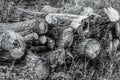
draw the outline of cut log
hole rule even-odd
[[[53,6],[44,5],[41,11],[42,12],[32,11],[26,9],[18,8],[16,9],[24,12],[30,15],[35,15],[42,16],[47,14],[48,13],[56,13],[61,11],[61,9],[59,8],[51,7]]]
[[[13,32],[15,31],[6,30],[2,33],[1,38],[2,38],[0,42],[1,43],[1,47],[2,49],[7,51],[11,53],[10,54],[14,59],[18,59],[22,57],[24,55],[26,46],[25,42],[23,38],[20,34]]]
[[[49,64],[46,64],[48,63],[44,61],[46,60],[40,59],[39,59],[36,64],[35,69],[36,74],[37,76],[40,80],[44,80],[49,76],[50,72]]]
[[[101,49],[101,47],[99,42],[93,39],[87,39],[85,40],[79,44],[77,46],[77,52],[80,54],[84,54],[88,57],[92,59],[96,58],[99,54]]]
[[[56,13],[50,13],[45,17],[47,18],[45,18],[48,23],[51,24],[57,25],[58,24],[60,20],[64,20],[65,19],[67,21],[71,21],[71,23],[69,25],[75,29],[77,29],[81,24],[82,20],[86,19],[87,18],[89,17],[87,16],[83,16],[70,14],[66,14]]]
[[[73,42],[74,35],[73,34],[73,28],[72,28],[68,26],[63,26],[65,27],[56,28],[52,30],[51,30],[50,34],[53,35],[53,38],[56,42],[56,46],[58,47],[67,48],[71,46]]]
[[[47,37],[45,35],[41,35],[43,36],[40,36],[39,40],[41,44],[46,44],[47,42]]]
[[[61,43],[59,43],[59,47],[60,45],[63,46],[65,48],[67,48],[71,46],[73,42],[73,36],[74,38],[73,33],[73,29],[69,27],[70,28],[65,28],[62,33],[61,36]]]
[[[81,24],[83,20],[88,18],[92,15],[94,15],[96,17],[100,17],[100,16],[94,13],[89,13],[91,14],[87,13],[90,15],[85,14],[87,15],[79,15],[69,14],[63,13],[65,14],[59,13],[49,13],[45,18],[46,21],[50,24],[54,24],[55,25],[59,24],[60,21],[65,20],[67,20],[65,22],[69,21],[70,23],[69,22],[69,26],[74,27],[72,28],[77,29]],[[70,21],[71,21],[72,22],[70,22]]]
[[[5,30],[12,30],[21,34],[22,35],[24,35],[29,34],[33,26],[31,25],[37,20],[34,19],[32,20],[28,20],[24,22],[10,23],[0,23],[0,31]]]
[[[119,39],[120,37],[120,23],[118,21],[116,24],[116,35]]]
[[[35,70],[35,73],[36,75],[40,80],[45,79],[46,79],[47,76],[48,78],[49,72],[49,64],[46,63],[48,62],[45,62],[44,58],[39,57],[39,56],[34,53],[30,52],[32,51],[27,51],[26,60],[26,65],[31,68]]]
[[[12,30],[18,33],[23,36],[24,36],[33,32],[38,32],[36,33],[42,34],[47,32],[47,24],[44,19],[31,19],[33,20],[28,20],[23,22],[11,23],[0,23],[0,32],[4,30]],[[42,25],[42,29],[41,27]]]
[[[52,6],[44,5],[44,6],[41,11],[45,13],[56,13],[60,11],[62,9],[53,7]]]
[[[63,48],[57,48],[56,50],[50,51],[45,54],[44,52],[44,58],[45,58],[53,65],[51,66],[58,64],[62,65],[63,63],[64,65],[65,55],[65,49]]]
[[[24,37],[25,41],[30,41],[34,39],[38,40],[37,39],[39,38],[38,34],[34,32],[34,33],[29,34]]]
[[[30,67],[31,67],[35,66],[36,62],[40,59],[40,57],[33,53],[29,50],[27,52],[26,59],[25,57],[26,61],[26,65]]]
[[[119,13],[117,10],[111,7],[106,7],[108,8],[104,8],[104,11],[108,16],[111,22],[115,22],[119,21],[120,18]]]
[[[53,50],[55,47],[55,41],[52,39],[48,37],[47,40],[47,47],[51,50]]]
[[[93,12],[93,9],[88,7],[83,9],[86,9],[82,12],[84,13],[80,13],[83,15],[66,14],[67,13],[62,14],[64,13],[55,13],[57,12],[61,9],[59,9],[49,6],[44,6],[42,12],[44,13],[39,12],[31,11],[19,8],[17,9],[20,10],[29,14],[36,15],[40,15],[38,16],[43,15],[48,15],[45,17],[46,21],[50,24],[55,24],[56,25],[60,22],[58,21],[65,20],[68,22],[71,22],[69,25],[76,29],[78,28],[79,25],[80,27],[82,20],[83,20],[87,18],[92,15],[94,15],[96,17],[100,17],[100,16]],[[87,14],[84,14],[85,13]]]
[[[17,9],[21,11],[22,11],[31,15],[40,15],[38,16],[42,15],[46,15],[46,13],[42,12],[31,11],[26,9],[18,8]]]
[[[41,34],[45,34],[48,30],[48,25],[45,20],[44,20],[40,22],[39,27],[38,33]]]
[[[63,9],[63,13],[66,13],[79,15],[80,14],[82,10],[82,6],[72,6],[69,4],[65,5],[65,7]]]

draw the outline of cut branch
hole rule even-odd
[[[25,35],[29,33],[30,33],[30,31],[33,26],[31,25],[37,20],[34,19],[32,20],[28,20],[23,22],[11,23],[0,23],[0,31],[7,30],[12,30],[21,34],[21,35]]]
[[[47,18],[45,18],[48,23],[50,24],[54,24],[55,25],[59,24],[59,21],[65,20],[70,22],[70,24],[69,25],[75,29],[79,28],[77,27],[81,25],[82,20],[86,19],[90,16],[84,16],[78,15],[68,14],[54,13],[50,13],[45,17]]]
[[[23,22],[17,22],[17,23],[0,23],[0,32],[4,30],[12,30],[22,35],[22,36],[25,36],[26,35],[36,31],[38,31],[39,34],[42,34],[45,33],[47,30],[45,30],[45,29],[47,29],[47,26],[44,19],[39,19],[38,21],[37,19],[29,20]],[[42,30],[40,29],[41,25],[39,25],[44,23],[45,25],[43,25],[42,27],[46,27],[44,30]],[[45,31],[44,31],[45,30]]]
[[[16,8],[19,10],[31,15],[45,15],[47,13],[43,12],[39,12],[27,10],[28,9]]]

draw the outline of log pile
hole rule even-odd
[[[34,12],[30,11],[25,11],[24,9],[20,9],[19,7],[19,10],[26,12],[24,13],[29,13],[35,15],[45,15],[44,19],[43,17],[39,17],[35,19],[29,20],[23,22],[11,23],[12,24],[6,23],[0,23],[0,44],[1,52],[3,52],[4,51],[6,55],[3,56],[10,55],[7,57],[11,57],[14,59],[20,59],[25,56],[27,66],[31,66],[34,68],[39,79],[44,79],[48,77],[50,72],[49,69],[50,68],[54,69],[57,65],[61,65],[65,64],[65,56],[68,55],[73,58],[72,51],[69,50],[75,50],[78,55],[81,54],[91,59],[95,59],[96,58],[100,55],[101,47],[102,47],[99,39],[99,42],[96,37],[96,39],[92,37],[91,27],[90,26],[91,20],[93,20],[97,18],[101,18],[100,16],[94,13],[92,9],[88,8],[85,8],[86,11],[84,11],[79,15],[63,13],[57,13],[59,10],[55,8],[54,7],[54,11],[47,11],[48,6],[45,6],[43,10],[45,13]],[[116,51],[119,44],[119,38],[116,39],[113,35],[115,34],[113,33],[109,33],[110,46],[109,47],[109,55],[113,50]],[[119,23],[115,20],[111,21],[118,26],[115,27],[115,28],[117,32],[115,35],[118,37],[119,33]],[[83,37],[82,38],[81,40],[77,42],[75,38],[75,36],[76,32],[79,37]],[[105,9],[106,14],[107,13],[107,9]],[[89,10],[87,12],[87,9],[91,9]],[[47,66],[48,62],[50,64]],[[110,16],[108,13],[109,17],[110,17],[111,13]],[[111,30],[111,26],[110,29],[108,30]],[[7,58],[3,58],[6,59],[7,61]],[[98,37],[101,38],[101,37],[102,36]],[[75,46],[75,48],[72,47]]]

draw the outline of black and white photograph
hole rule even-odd
[[[0,0],[0,80],[120,80],[120,0]]]

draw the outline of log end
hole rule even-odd
[[[2,49],[7,51],[11,53],[10,54],[13,58],[17,59],[20,58],[24,55],[26,44],[25,46],[25,42],[22,36],[15,32],[10,30],[5,30],[7,31],[3,32],[3,36],[1,42]]]

